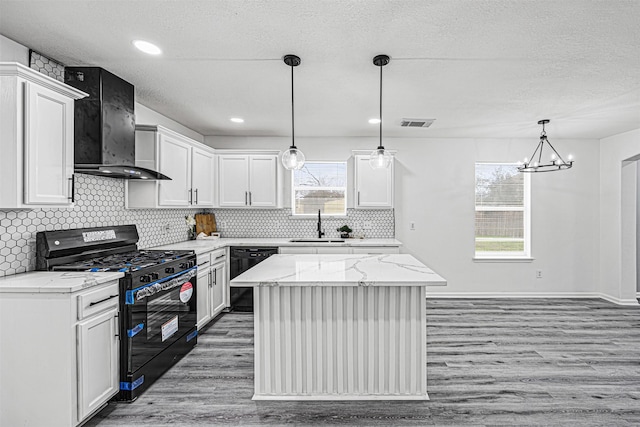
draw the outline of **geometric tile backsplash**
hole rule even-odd
[[[187,240],[188,230],[185,220],[186,215],[204,212],[215,213],[217,225],[222,237],[313,237],[316,232],[316,219],[290,219],[290,209],[248,210],[228,209],[124,209],[124,180],[80,174],[76,174],[76,184],[75,205],[71,208],[40,208],[28,210],[0,210],[0,276],[11,275],[35,269],[35,236],[38,231],[58,230],[116,225],[136,224],[140,238],[138,248],[145,248]],[[366,237],[379,238],[394,238],[393,210],[348,210],[347,217],[336,219],[322,218],[327,237],[336,237],[340,234],[335,229],[347,223],[356,233],[362,229]]]
[[[291,217],[291,209],[274,209],[256,210],[234,209],[213,209],[212,211],[215,215],[218,228],[223,237],[317,237],[317,216],[303,219]],[[355,235],[363,234],[366,238],[394,238],[394,210],[362,210],[348,209],[346,217],[335,218],[322,216],[322,227],[327,238],[339,237],[340,233],[336,229],[346,224],[353,230]]]

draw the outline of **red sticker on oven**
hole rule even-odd
[[[180,290],[180,300],[184,303],[188,302],[191,298],[193,293],[193,286],[191,282],[187,282],[182,285],[182,286]]]

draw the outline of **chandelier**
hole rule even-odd
[[[521,172],[551,172],[571,168],[573,164],[573,160],[571,155],[568,156],[566,162],[559,154],[548,140],[546,135],[545,126],[551,120],[545,119],[537,122],[542,125],[542,131],[540,136],[540,140],[530,159],[525,157],[523,164],[519,162],[518,170]],[[543,163],[542,160],[543,151],[545,147],[545,143],[551,151],[550,159],[548,163]]]

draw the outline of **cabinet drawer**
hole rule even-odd
[[[110,284],[102,286],[97,289],[84,292],[77,296],[78,310],[78,320],[81,320],[111,308],[117,308],[119,304],[119,285],[117,281]]]
[[[197,254],[197,263],[198,269],[199,271],[207,269],[210,267],[210,252],[206,252],[206,253]]]
[[[226,248],[223,248],[212,251],[210,254],[210,261],[212,264],[220,262],[225,260],[226,256]]]

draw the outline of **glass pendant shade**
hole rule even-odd
[[[389,167],[392,161],[392,157],[390,153],[382,147],[377,147],[379,148],[375,150],[370,154],[369,162],[370,166],[374,169],[384,169]]]
[[[284,167],[288,170],[297,170],[301,169],[304,165],[305,161],[305,157],[303,153],[294,146],[292,146],[282,154],[282,163]]]

